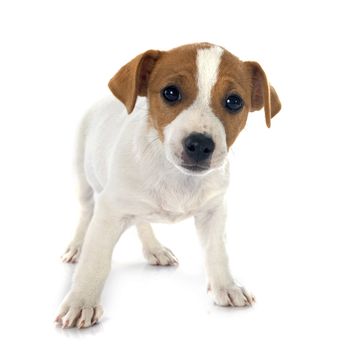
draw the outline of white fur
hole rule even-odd
[[[213,294],[214,300],[219,305],[243,306],[253,303],[253,298],[235,283],[230,273],[224,243],[226,211],[224,197],[229,181],[227,154],[224,128],[209,107],[211,90],[216,81],[222,49],[214,48],[199,50],[197,59],[199,96],[192,105],[165,128],[165,137],[164,144],[160,141],[157,132],[147,124],[147,101],[140,97],[132,114],[128,116],[122,103],[113,97],[107,98],[96,105],[85,116],[79,133],[77,167],[80,183],[80,199],[82,207],[81,220],[75,237],[69,246],[64,256],[65,261],[73,261],[77,259],[81,250],[79,261],[74,275],[72,287],[62,304],[57,320],[65,327],[75,326],[87,327],[95,323],[102,315],[100,298],[104,283],[110,269],[111,259],[114,246],[123,232],[131,225],[136,225],[143,245],[145,256],[151,264],[168,265],[176,264],[177,260],[173,253],[158,242],[149,223],[154,222],[174,222],[193,216],[204,249],[209,288]],[[201,176],[195,176],[180,170],[176,158],[183,136],[193,131],[206,132],[213,136],[216,146],[212,161],[213,165],[211,171]]]
[[[218,71],[223,51],[221,47],[214,46],[214,47],[203,49],[198,50],[197,55],[197,60],[196,60],[198,76],[197,75],[198,93],[198,99],[203,106],[208,106],[209,108],[211,97],[211,91],[217,80]]]

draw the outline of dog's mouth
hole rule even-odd
[[[170,163],[183,173],[187,175],[197,175],[201,176],[205,175],[214,170],[221,167],[224,163],[225,158],[223,156],[219,158],[202,160],[192,160],[187,158],[184,154],[180,154],[169,152],[167,154],[167,158]]]
[[[182,167],[187,170],[193,172],[198,173],[202,172],[207,171],[211,168],[210,167],[209,165],[204,165],[196,163],[194,164],[181,164],[181,168]]]

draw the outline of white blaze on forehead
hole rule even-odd
[[[198,95],[197,99],[199,100],[201,104],[205,104],[206,106],[210,106],[211,91],[217,80],[218,72],[222,54],[223,53],[223,49],[219,47],[215,46],[209,48],[199,49],[197,52],[197,58],[196,62],[197,66],[197,73]]]

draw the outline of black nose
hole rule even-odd
[[[206,160],[211,156],[213,152],[215,147],[215,143],[213,141],[211,137],[201,133],[191,133],[188,137],[184,139],[184,149],[186,153],[191,160],[198,162]]]

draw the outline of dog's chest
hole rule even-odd
[[[161,183],[158,183],[157,186],[149,190],[147,196],[150,204],[149,210],[146,215],[145,220],[152,222],[172,223],[180,221],[194,215],[199,211],[213,198],[222,192],[222,189],[215,187],[217,186],[212,187],[194,183],[175,184],[165,182]]]
[[[180,221],[185,219],[188,217],[193,216],[198,209],[198,204],[191,202],[191,204],[183,202],[184,201],[173,202],[173,200],[160,199],[159,201],[155,202],[150,211],[149,210],[145,216],[146,220],[151,222],[168,223],[172,223]]]
[[[186,218],[193,215],[197,211],[198,207],[198,203],[196,201],[186,202],[180,199],[176,201],[174,196],[171,198],[160,198],[154,203],[155,205],[151,212],[148,213],[147,216],[150,221],[159,222],[177,222]]]

